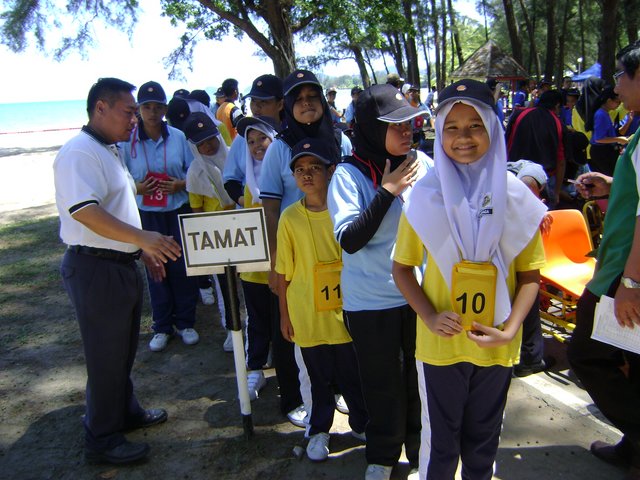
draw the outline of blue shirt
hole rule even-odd
[[[170,176],[185,181],[188,168],[193,160],[193,156],[190,150],[185,136],[183,132],[171,126],[167,126],[160,138],[156,141],[147,137],[141,125],[134,132],[130,140],[121,144],[124,160],[132,176],[136,182],[143,182],[148,172],[165,173]],[[168,202],[166,207],[148,206],[143,205],[143,196],[138,194],[136,200],[139,209],[146,211],[172,211],[177,209],[188,202],[188,194],[185,189],[174,194],[168,195]]]
[[[392,262],[399,220],[402,212],[403,202],[399,195],[393,202],[383,219],[376,233],[364,247],[353,254],[342,251],[343,266],[341,277],[341,284],[343,295],[343,309],[347,311],[380,310],[398,307],[407,304],[406,300],[396,286],[392,276]],[[354,166],[348,163],[338,164],[330,182],[327,202],[334,226],[334,233],[339,243],[343,231],[367,208],[377,193],[370,178],[366,177]],[[431,160],[420,151],[418,157],[429,169],[433,165]]]
[[[564,125],[568,126],[572,126],[572,119],[573,109],[565,106],[563,106],[560,113],[560,118]]]
[[[240,182],[244,185],[246,176],[246,139],[240,135],[237,135],[229,148],[225,162],[223,173],[223,181],[225,182],[232,180]]]
[[[282,139],[275,139],[268,148],[263,161],[259,182],[260,192],[260,198],[275,199],[281,201],[280,212],[301,198],[303,194],[298,188],[290,168],[291,158],[291,148]],[[350,140],[342,133],[341,152],[343,156],[350,155],[352,150],[352,146]]]
[[[355,119],[355,103],[352,101],[347,107],[344,115],[345,121],[348,125]]]
[[[519,106],[525,106],[525,103],[527,99],[527,93],[521,90],[519,90],[514,94],[513,99],[513,105],[514,107]]]
[[[617,135],[614,125],[608,112],[601,108],[599,108],[594,115],[594,123],[592,136],[590,142],[592,144],[598,144],[597,140],[609,137],[616,137]]]

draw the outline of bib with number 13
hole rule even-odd
[[[494,319],[495,305],[497,270],[494,264],[489,262],[473,262],[465,260],[454,265],[452,273],[451,292],[451,300],[454,312],[461,317],[462,325],[465,330],[471,330],[473,321],[486,326],[493,326]]]

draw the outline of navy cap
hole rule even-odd
[[[286,97],[293,89],[301,85],[306,84],[310,84],[318,86],[322,91],[322,86],[319,82],[316,76],[311,72],[307,70],[298,69],[293,72],[288,76],[285,79],[283,83],[283,93]]]
[[[185,135],[190,142],[197,145],[204,141],[217,136],[219,132],[214,122],[206,113],[200,112],[194,112],[189,115],[184,123],[184,131]]]
[[[225,94],[221,87],[220,87],[216,90],[215,95],[216,98],[221,98],[225,97]]]
[[[295,163],[300,157],[307,156],[312,156],[320,160],[324,164],[329,166],[335,163],[331,161],[332,153],[327,142],[317,138],[305,138],[295,145],[292,150],[292,158],[290,164],[290,168],[293,172]]]
[[[351,90],[351,95],[362,92],[364,90],[359,86],[354,86]]]
[[[359,96],[356,105],[356,122],[358,116],[363,114],[368,115],[372,115],[380,121],[388,123],[398,123],[407,121],[424,114],[428,112],[424,109],[413,107],[401,93],[392,84],[375,84],[363,91]]]
[[[210,97],[208,93],[204,90],[192,90],[190,94],[189,94],[187,98],[190,99],[198,101],[204,105],[208,107],[210,106]]]
[[[495,111],[495,103],[493,93],[489,86],[486,83],[469,79],[463,79],[448,86],[439,93],[438,98],[438,106],[436,109],[436,114],[447,101],[452,100],[461,100],[465,99],[478,101],[486,105]]]
[[[183,97],[183,98],[188,96],[190,92],[188,91],[190,90],[182,89],[178,89],[173,93],[173,97]]]
[[[157,82],[153,81],[150,81],[145,83],[139,88],[137,96],[137,101],[139,105],[151,102],[166,104],[167,100],[165,93],[161,85]]]
[[[186,101],[182,97],[176,96],[169,101],[167,112],[166,116],[171,126],[183,130],[185,120],[186,120],[190,113],[189,107]]]
[[[405,94],[410,91],[412,91],[419,92],[419,88],[414,86],[410,84],[404,84],[401,90],[403,94]]]
[[[274,75],[266,74],[258,77],[253,81],[251,89],[245,97],[267,100],[272,98],[281,99],[283,98],[283,83],[281,79]]]
[[[566,95],[569,96],[574,96],[579,97],[580,95],[580,90],[576,88],[570,88],[566,91]]]
[[[264,116],[257,116],[253,117],[245,116],[238,121],[236,128],[237,132],[243,137],[245,138],[246,130],[250,127],[257,124],[261,124],[273,130],[277,133],[280,131],[280,127],[276,121],[272,117]]]

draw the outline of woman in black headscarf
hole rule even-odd
[[[391,272],[393,251],[404,195],[409,186],[433,164],[423,153],[411,151],[412,135],[411,119],[426,112],[410,105],[393,85],[372,85],[360,94],[356,103],[353,154],[338,165],[331,181],[327,201],[334,225],[334,232],[343,250],[343,268],[341,278],[344,319],[355,346],[364,397],[370,419],[366,429],[366,456],[368,465],[365,478],[388,478],[399,457],[403,445],[412,467],[417,468],[420,437],[420,404],[414,355],[416,316],[394,283]]]

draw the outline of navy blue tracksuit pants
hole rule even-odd
[[[503,414],[511,379],[512,368],[500,366],[481,367],[465,362],[440,367],[417,361],[422,405],[422,425],[419,473],[420,480],[454,480],[459,458],[462,463],[462,480],[491,480],[502,424]]]
[[[198,283],[198,277],[187,277],[183,258],[179,257],[174,261],[169,260],[165,265],[166,277],[158,283],[148,276],[148,281],[153,320],[153,330],[157,333],[174,334],[174,324],[177,329],[193,328],[195,323],[195,312],[199,294]],[[178,209],[166,212],[154,212],[139,210],[143,229],[158,232],[172,237],[182,246],[177,214],[190,213],[191,209],[188,205],[184,205]]]

